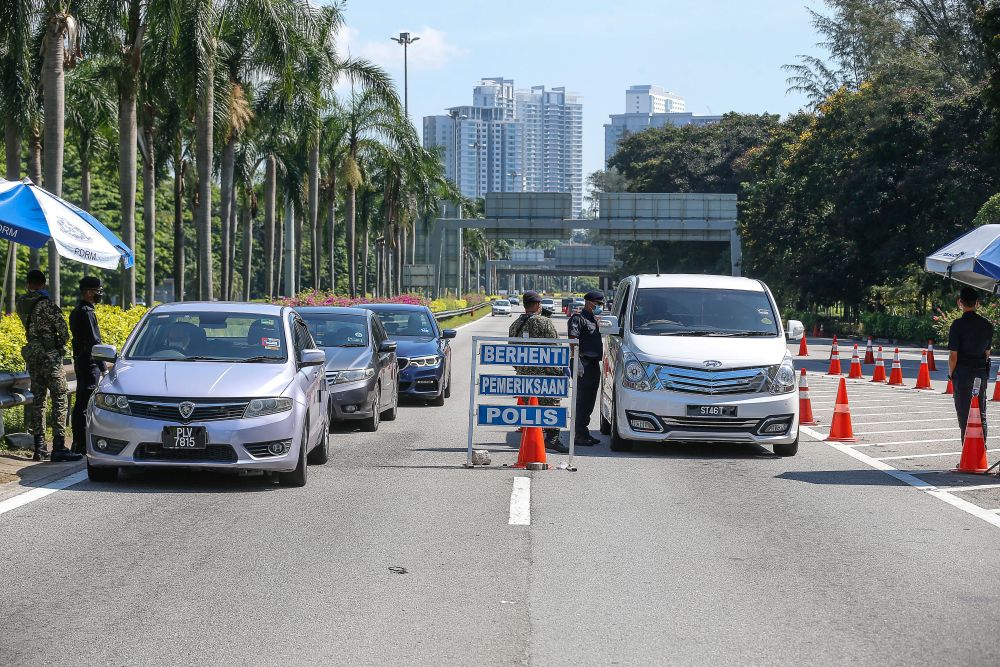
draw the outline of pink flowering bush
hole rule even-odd
[[[354,298],[325,291],[303,291],[294,297],[278,299],[275,303],[294,307],[299,306],[324,306],[349,307],[367,303],[391,303],[430,306],[430,301],[420,294],[406,294],[393,297],[368,298],[360,297]]]

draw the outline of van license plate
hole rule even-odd
[[[694,406],[690,405],[687,408],[687,416],[692,417],[737,417],[737,406],[709,405]]]

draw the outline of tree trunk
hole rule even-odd
[[[137,166],[137,125],[136,94],[134,88],[125,85],[119,99],[119,168],[120,190],[120,231],[122,240],[127,247],[135,249],[136,172]],[[123,306],[127,308],[135,304],[136,298],[136,272],[134,266],[123,271]]]
[[[48,17],[44,46],[44,59],[42,77],[44,121],[44,180],[46,190],[58,197],[62,197],[62,189],[65,125],[64,41],[67,17],[61,13]],[[48,289],[51,300],[57,305],[61,305],[60,260],[54,240],[48,241]]]
[[[285,220],[279,216],[277,226],[277,254],[277,271],[275,277],[277,282],[274,289],[274,294],[277,295],[281,293],[282,289],[282,281],[281,279],[283,266],[284,232],[284,228]]]
[[[208,58],[209,62],[201,64],[204,71],[198,72],[199,80],[198,107],[195,120],[196,150],[196,158],[198,178],[198,204],[195,210],[197,238],[198,292],[200,300],[209,301],[214,298],[213,279],[212,224],[212,191],[214,124],[214,84],[211,63],[213,58]]]
[[[331,182],[329,202],[328,221],[330,274],[329,275],[331,292],[336,292],[336,240],[335,236],[336,216],[336,178],[335,174],[331,174]]]
[[[362,249],[363,257],[363,279],[361,293],[362,297],[366,296],[368,291],[369,256],[370,244],[369,245],[370,238],[368,225],[365,226],[364,244]]]
[[[294,235],[297,227],[294,205],[290,194],[286,193],[285,200],[285,213],[284,256],[285,267],[284,271],[285,281],[285,296],[294,297],[297,292],[299,268],[297,264],[298,259],[296,256],[298,248]]]
[[[150,123],[145,123],[143,128],[144,148],[145,146],[143,165],[143,214],[145,253],[145,287],[144,292],[146,307],[152,307],[154,302],[155,284],[155,246],[156,200],[155,154],[153,130]]]
[[[315,290],[320,289],[320,280],[321,270],[318,215],[319,209],[319,191],[320,171],[319,167],[320,153],[320,138],[318,129],[314,135],[308,158],[309,177],[308,190],[308,211],[312,242],[311,253],[312,283]]]
[[[357,276],[356,257],[357,259],[355,216],[356,218],[356,188],[352,185],[348,183],[346,192],[345,207],[347,252],[348,256],[349,290],[350,296],[354,299],[357,295]]]
[[[220,243],[222,252],[220,266],[221,271],[220,280],[220,298],[227,301],[229,297],[229,268],[230,246],[235,240],[230,237],[230,215],[235,204],[233,196],[234,192],[235,147],[235,140],[231,133],[223,147],[220,168],[220,211],[221,228]]]
[[[237,193],[237,188],[234,187],[230,213],[229,235],[232,241],[228,249],[228,262],[229,268],[227,282],[229,289],[226,299],[232,301],[235,297],[235,289],[234,284],[236,268],[236,264],[237,241],[239,230],[238,224],[239,218],[239,211]]]
[[[266,159],[265,168],[264,194],[265,204],[264,210],[265,216],[264,220],[265,270],[265,287],[264,292],[268,299],[274,298],[274,280],[275,276],[274,269],[275,258],[274,254],[276,190],[277,169],[275,156],[269,154]]]
[[[183,172],[185,167],[182,155],[182,145],[179,138],[175,145],[175,154],[173,158],[174,174],[174,210],[173,233],[173,255],[174,297],[176,301],[185,301],[185,233],[183,222],[184,179]]]
[[[405,243],[406,238],[404,229],[401,226],[397,233],[397,242],[395,251],[395,264],[394,279],[395,283],[394,290],[396,294],[402,294],[402,268],[404,263]]]
[[[37,185],[44,186],[42,175],[42,141],[40,131],[37,126],[33,126],[29,138],[28,167],[28,176],[31,181]],[[38,269],[40,266],[40,253],[38,248],[29,248],[29,269]]]
[[[253,219],[250,213],[250,206],[245,203],[241,210],[242,252],[242,290],[241,299],[244,301],[249,301],[251,297],[251,277],[253,233],[252,235]]]
[[[21,174],[21,135],[19,125],[8,117],[5,122],[5,145],[6,179],[12,181],[20,180]],[[8,254],[3,281],[4,287],[4,298],[3,309],[5,313],[13,313],[15,308],[17,281],[17,243],[8,242]]]

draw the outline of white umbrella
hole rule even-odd
[[[1000,224],[990,224],[978,227],[946,245],[926,258],[925,263],[926,270],[987,291],[996,292],[1000,282]]]

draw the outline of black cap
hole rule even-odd
[[[593,302],[604,303],[605,297],[602,291],[594,290],[589,292],[584,295],[584,300]]]
[[[541,303],[542,299],[540,295],[536,291],[529,290],[524,293],[522,299],[523,304],[537,303]]]
[[[102,289],[102,282],[97,276],[84,276],[79,282],[79,290],[82,291],[92,289]]]
[[[46,282],[46,277],[44,273],[37,269],[32,269],[27,272],[26,277],[26,282],[30,285],[44,285]]]

